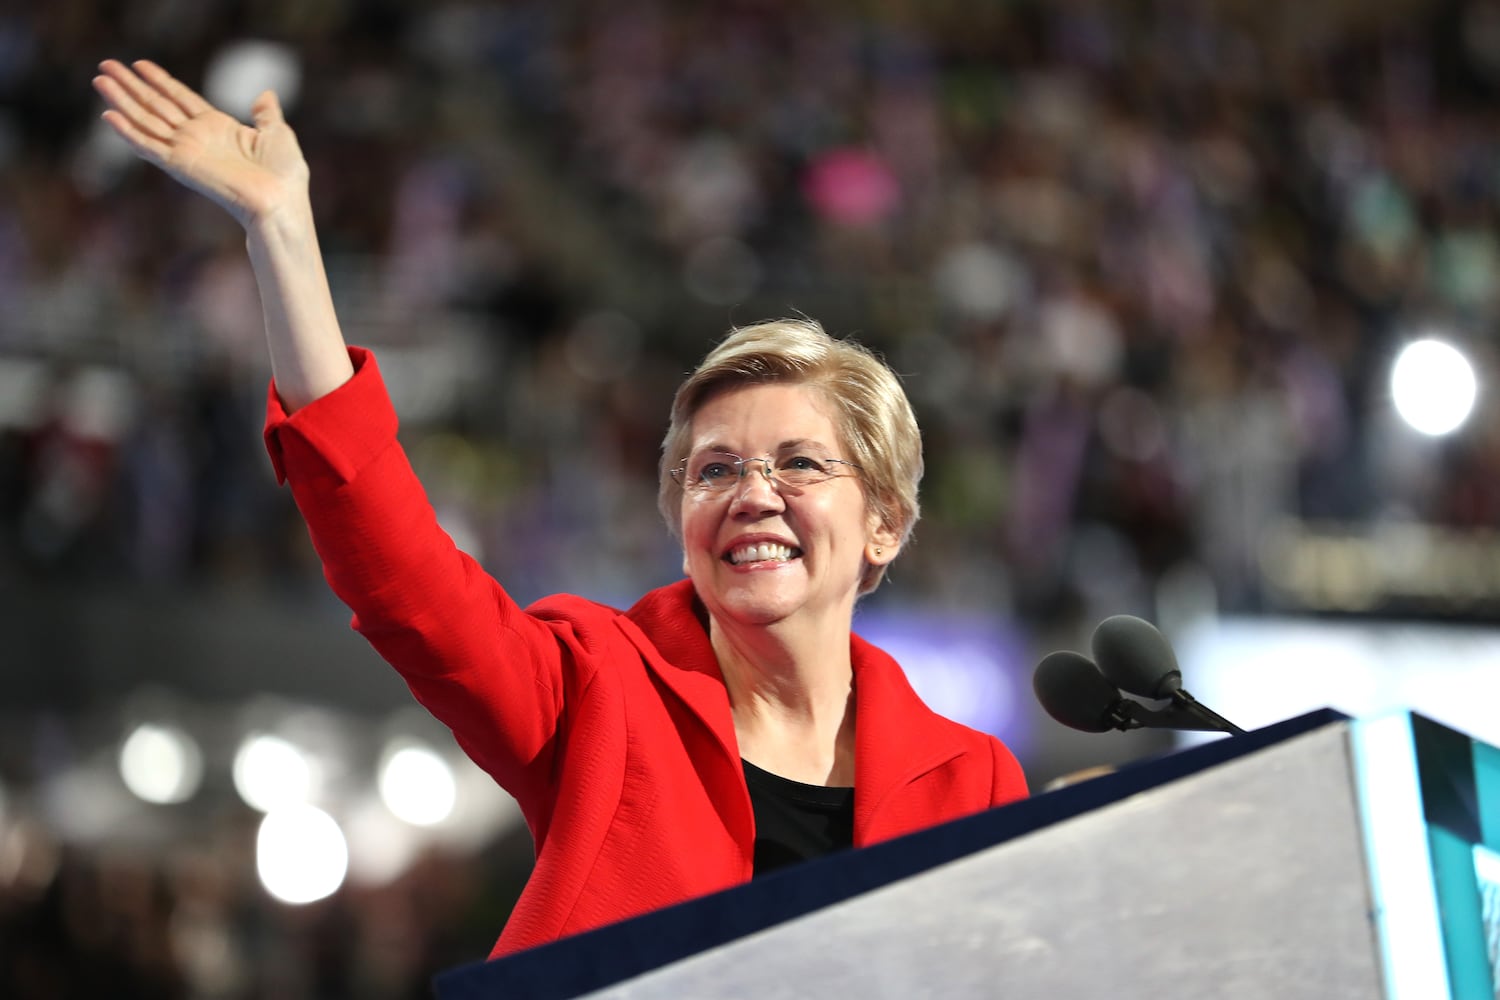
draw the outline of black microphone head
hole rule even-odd
[[[1033,686],[1039,702],[1051,717],[1066,726],[1087,732],[1105,732],[1117,727],[1112,713],[1121,699],[1117,687],[1106,678],[1095,663],[1082,654],[1071,651],[1056,651],[1045,656],[1034,671]]]
[[[1160,631],[1152,624],[1140,618],[1128,615],[1117,615],[1106,619],[1098,625],[1092,636],[1091,647],[1099,669],[1107,679],[1125,691],[1145,698],[1162,699],[1168,698],[1181,687],[1181,674],[1172,648]]]

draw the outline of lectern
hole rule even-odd
[[[844,852],[740,887],[491,962],[447,970],[434,982],[440,999],[601,997],[660,998],[928,997],[1109,998],[1495,998],[1500,891],[1491,880],[1500,852],[1500,751],[1411,712],[1357,720],[1326,710],[1126,767],[1108,775],[870,848]]]

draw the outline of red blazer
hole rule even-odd
[[[754,823],[724,682],[708,639],[705,614],[687,579],[650,593],[625,613],[573,596],[549,597],[524,610],[443,532],[396,438],[397,420],[372,355],[351,348],[357,374],[346,385],[288,417],[271,387],[265,437],[279,482],[289,482],[332,587],[354,612],[353,625],[401,673],[420,702],[449,727],[469,756],[517,799],[537,849],[535,869],[492,954],[505,954],[745,882],[752,874]],[[851,635],[856,711],[854,844],[867,845],[1025,796],[1026,786],[1019,764],[999,740],[936,715],[919,700],[893,658]]]

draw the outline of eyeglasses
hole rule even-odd
[[[778,458],[765,457],[745,458],[724,452],[711,452],[691,457],[669,473],[693,496],[709,497],[722,495],[738,487],[748,470],[748,463],[761,462],[763,475],[779,487],[803,488],[845,475],[858,474],[862,468],[854,463],[832,458],[816,459],[798,453]],[[842,472],[847,468],[855,471],[851,473]]]

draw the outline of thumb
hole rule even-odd
[[[257,129],[265,129],[285,122],[281,105],[275,92],[269,89],[264,91],[256,98],[251,107],[252,117]]]

